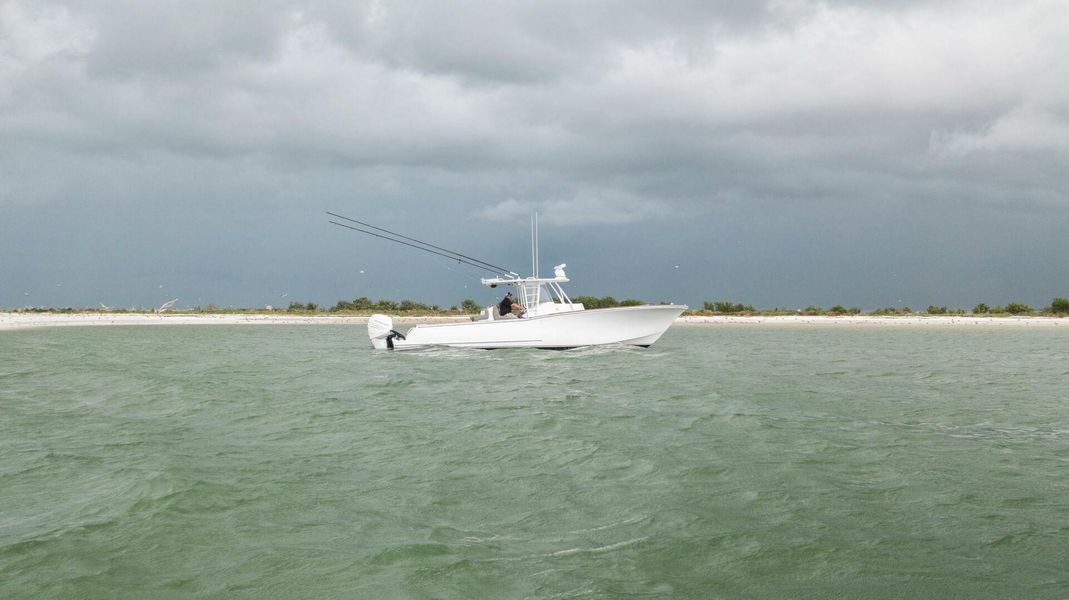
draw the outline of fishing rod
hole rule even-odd
[[[379,227],[360,221],[334,213],[327,211],[327,214],[339,218],[397,237],[431,248],[441,251],[484,266],[500,273],[514,276],[518,276],[518,274],[508,269],[453,251],[425,242]],[[383,238],[393,241],[399,241],[389,238]]]
[[[331,220],[328,223],[384,239],[420,250],[475,267],[500,275],[505,274],[505,272],[490,268],[448,254],[432,250],[413,244],[392,238],[386,236]]]
[[[410,243],[391,237],[335,221],[329,219],[329,223],[355,231],[390,241],[420,250],[488,271],[500,275],[518,277],[518,274],[508,269],[501,267],[431,244],[382,228],[337,214],[328,211],[326,214],[342,219],[404,239],[415,243]]]

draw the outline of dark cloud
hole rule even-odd
[[[321,303],[354,294],[415,297],[449,304],[483,292],[441,265],[331,231],[321,211],[348,211],[481,256],[498,256],[524,266],[528,214],[542,212],[550,262],[568,262],[585,291],[697,302],[717,296],[768,306],[840,302],[872,306],[1006,300],[1046,302],[1069,277],[1069,266],[1055,260],[1069,213],[1069,63],[1063,43],[1069,12],[1060,2],[756,2],[600,3],[278,2],[49,2],[10,1],[0,6],[0,251],[0,304],[150,304],[171,285],[181,286],[183,299],[260,305],[293,290]]]
[[[72,10],[94,29],[96,41],[86,56],[86,66],[94,76],[132,79],[161,80],[189,76],[242,61],[268,61],[289,22],[285,2],[239,0],[222,3],[203,0],[183,1],[166,0],[159,2],[145,3],[134,0],[72,3]]]

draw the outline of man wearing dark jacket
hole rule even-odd
[[[505,296],[499,304],[499,315],[504,316],[512,312],[513,299],[511,292],[507,292]]]

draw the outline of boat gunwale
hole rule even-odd
[[[423,328],[454,327],[460,325],[480,325],[531,322],[548,318],[587,313],[621,311],[647,310],[665,308],[679,309],[681,312],[689,307],[685,305],[670,304],[666,305],[648,305],[626,306],[564,311],[513,319],[486,319],[474,321],[463,321],[447,323],[428,323],[415,325],[410,329]]]

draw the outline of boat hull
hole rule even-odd
[[[426,325],[419,325],[406,332],[404,339],[395,336],[388,343],[386,339],[372,337],[373,347],[380,349],[399,349],[440,346],[488,349],[511,348],[533,348],[560,349],[584,346],[615,344],[649,346],[656,342],[686,307],[682,305],[645,305],[638,306],[583,310],[542,315],[529,318]]]

